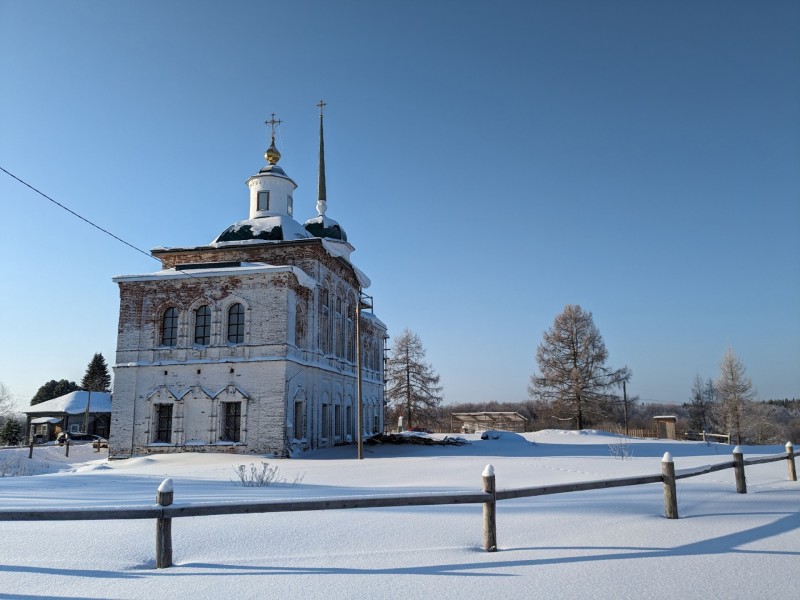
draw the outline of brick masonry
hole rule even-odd
[[[324,447],[354,440],[356,429],[356,372],[354,354],[346,351],[352,342],[352,328],[342,316],[340,334],[349,338],[323,352],[321,289],[351,308],[359,294],[358,281],[349,261],[329,255],[319,239],[152,251],[166,269],[185,264],[241,262],[296,266],[318,283],[311,289],[286,269],[251,272],[231,267],[214,273],[190,270],[191,277],[119,277],[120,309],[110,444],[110,457],[121,458],[155,452],[218,451],[285,456],[296,450]],[[383,428],[383,340],[386,328],[375,318],[363,318],[362,322],[364,427],[367,431]],[[227,338],[227,310],[237,302],[245,308],[244,343],[231,345]],[[206,346],[194,344],[195,310],[205,304],[211,311],[210,341]],[[240,403],[239,442],[222,440],[227,403]],[[164,312],[172,306],[178,310],[177,345],[162,346],[161,333]],[[168,443],[158,441],[157,411],[161,405],[172,405],[172,417]]]

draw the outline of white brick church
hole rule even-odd
[[[322,113],[320,109],[320,161],[317,215],[302,225],[293,219],[295,183],[278,164],[281,155],[275,146],[275,126],[281,121],[271,120],[272,142],[265,155],[268,164],[247,180],[249,191],[249,218],[229,226],[209,245],[180,248],[157,248],[150,252],[162,262],[162,270],[154,273],[114,277],[121,290],[109,456],[119,458],[156,452],[207,451],[287,455],[299,451],[354,442],[357,436],[358,388],[356,313],[370,280],[349,261],[352,248],[341,225],[327,216]],[[360,322],[363,431],[376,432],[383,429],[383,352],[386,326],[370,312],[362,309]]]

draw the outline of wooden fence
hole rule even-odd
[[[34,521],[156,519],[156,568],[166,568],[172,565],[171,522],[172,518],[240,514],[435,505],[468,504],[483,504],[483,546],[486,551],[497,551],[496,520],[496,503],[501,500],[662,482],[664,487],[665,517],[672,519],[678,519],[676,480],[731,468],[735,469],[736,493],[746,493],[745,466],[787,460],[789,481],[797,481],[795,458],[798,454],[788,442],[785,453],[761,458],[745,459],[739,446],[733,448],[733,461],[682,471],[676,474],[673,459],[668,451],[662,458],[662,474],[513,489],[497,490],[493,465],[487,465],[482,474],[482,492],[415,493],[395,495],[333,497],[310,499],[274,500],[261,502],[173,505],[174,493],[172,479],[165,479],[156,491],[156,504],[123,507],[90,507],[70,509],[30,509],[24,508],[0,510],[0,521]]]

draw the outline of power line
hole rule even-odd
[[[156,257],[121,238],[86,218],[64,205],[54,199],[27,182],[18,177],[1,166],[0,170],[51,202],[55,204],[64,210],[102,232],[151,259],[158,260]]]

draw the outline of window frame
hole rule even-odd
[[[211,323],[211,308],[207,305],[203,305],[194,310],[194,345],[205,346],[210,345]],[[204,313],[201,315],[201,310]]]
[[[270,190],[259,190],[257,193],[257,211],[270,211]],[[266,198],[266,203],[262,202],[262,198]]]
[[[242,401],[234,402],[222,402],[222,415],[221,424],[220,441],[237,443],[241,443]]]
[[[173,403],[159,403],[154,405],[154,417],[155,425],[153,435],[153,443],[172,443],[172,439]]]
[[[245,320],[245,309],[241,302],[233,303],[228,309],[227,314],[227,332],[226,339],[229,344],[244,344]],[[231,318],[235,316],[235,321]]]
[[[176,307],[172,306],[164,310],[161,321],[160,342],[160,346],[171,347],[176,347],[178,339],[179,312]]]

